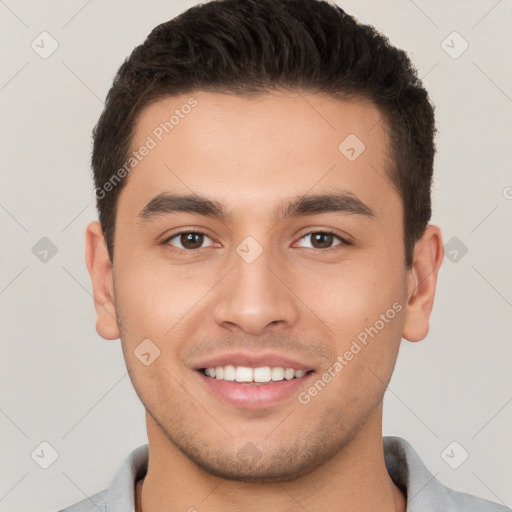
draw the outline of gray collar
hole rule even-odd
[[[468,494],[460,493],[446,487],[437,480],[424,465],[416,452],[408,442],[398,437],[383,437],[383,444],[385,463],[389,474],[396,485],[403,490],[407,497],[407,512],[511,512],[508,508]],[[109,488],[94,496],[89,500],[90,510],[97,510],[98,504],[105,505],[104,512],[134,512],[134,492],[136,481],[143,477],[147,470],[149,451],[147,443],[133,450],[116,473]],[[88,510],[80,507],[80,511]],[[90,501],[96,502],[95,506]],[[75,512],[70,508],[69,512]]]

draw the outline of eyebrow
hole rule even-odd
[[[347,192],[329,193],[298,196],[286,200],[279,205],[274,212],[274,220],[278,221],[294,217],[328,213],[336,213],[374,217],[375,215],[372,209],[351,193]],[[180,212],[205,216],[224,221],[228,220],[232,217],[221,202],[197,195],[184,195],[168,193],[162,193],[150,200],[138,215],[140,220],[144,221],[170,214]]]

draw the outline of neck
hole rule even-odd
[[[146,413],[149,447],[149,467],[144,481],[139,481],[136,491],[136,512],[152,512],[165,509],[189,511],[212,512],[241,509],[247,512],[258,512],[262,510],[275,510],[281,512],[292,512],[298,509],[346,512],[357,510],[388,512],[406,512],[406,501],[404,495],[393,483],[385,466],[382,443],[382,403],[370,416],[354,437],[338,452],[322,466],[292,481],[264,484],[229,481],[210,475],[190,461],[170,442],[150,415]]]

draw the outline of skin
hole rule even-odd
[[[199,104],[133,169],[119,197],[114,244],[114,263],[110,263],[99,223],[90,223],[86,236],[86,258],[93,285],[98,333],[107,340],[120,338],[131,382],[145,407],[150,459],[147,477],[136,486],[137,510],[258,511],[262,510],[385,511],[405,510],[405,498],[387,474],[382,451],[382,398],[393,371],[402,337],[414,342],[426,337],[443,250],[440,229],[430,224],[415,246],[413,264],[408,270],[404,263],[403,214],[400,197],[385,172],[389,165],[387,127],[375,105],[363,99],[341,102],[322,95],[275,92],[249,99],[200,91],[164,99],[146,108],[138,119],[133,147],[138,149],[155,128],[193,95]],[[205,358],[238,350],[256,353],[268,351],[303,361],[321,375],[348,349],[359,333],[376,322],[396,302],[403,308],[308,404],[299,403],[296,393],[271,408],[253,410],[231,406],[210,392],[198,376],[193,366]],[[336,189],[354,195],[374,212],[374,216],[326,212],[275,221],[274,210],[282,201],[305,194],[328,193]],[[139,214],[150,200],[164,192],[202,195],[220,202],[232,215],[227,221],[184,212],[165,214],[141,221]],[[353,132],[367,148],[351,163],[338,149],[340,142]],[[160,356],[146,367],[133,353],[143,339],[149,339],[160,349]],[[250,235],[264,250],[250,265],[235,250]],[[180,238],[164,241],[182,228],[206,234],[195,250]],[[351,242],[347,245],[336,238],[322,247],[310,234],[328,230]],[[249,465],[238,454],[250,442],[260,456]]]

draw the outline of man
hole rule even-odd
[[[382,401],[403,338],[416,343],[427,336],[443,249],[439,227],[429,225],[435,130],[433,108],[407,56],[369,26],[361,25],[335,5],[317,0],[223,0],[200,5],[157,27],[120,67],[94,134],[93,166],[100,223],[89,224],[86,237],[87,265],[92,279],[99,335],[108,340],[120,338],[131,381],[146,410],[148,444],[131,453],[107,489],[65,510],[72,512],[95,510],[150,512],[164,510],[203,511],[504,511],[500,505],[446,488],[429,473],[411,446],[403,438],[382,438]]]

